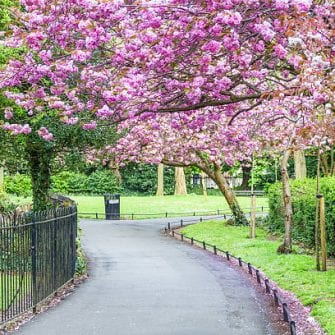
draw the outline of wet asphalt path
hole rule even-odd
[[[278,335],[270,326],[261,304],[251,285],[234,270],[216,258],[202,251],[165,236],[161,232],[164,220],[116,222],[81,220],[84,247],[89,258],[90,278],[57,306],[38,316],[23,326],[14,334],[35,335],[197,335],[260,335],[265,334]]]

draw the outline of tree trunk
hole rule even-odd
[[[233,191],[230,187],[226,179],[221,172],[219,168],[216,168],[212,177],[212,178],[216,183],[223,194],[228,204],[229,208],[230,208],[235,219],[235,223],[241,225],[248,225],[248,221],[242,210],[239,205],[235,195]]]
[[[108,165],[116,179],[119,185],[121,185],[122,181],[122,176],[120,172],[119,168],[115,163],[113,160],[111,160]]]
[[[250,223],[250,232],[249,237],[252,239],[256,238],[256,196],[253,194],[252,193],[251,200],[251,206]]]
[[[284,243],[278,247],[277,251],[280,253],[292,253],[292,229],[293,217],[292,200],[290,186],[289,181],[289,177],[287,169],[288,160],[290,155],[290,150],[286,150],[283,155],[281,164],[282,186],[283,197],[284,209],[284,216],[285,230]]]
[[[175,190],[174,194],[177,195],[187,195],[186,183],[184,171],[183,167],[175,167]]]
[[[249,166],[242,166],[242,172],[243,174],[242,178],[242,183],[240,187],[242,190],[246,190],[250,189],[249,185],[249,181],[251,176],[251,167]]]
[[[164,166],[161,162],[158,166],[157,175],[157,187],[156,196],[163,196],[164,194]]]
[[[206,179],[207,181],[207,176],[202,170],[201,175],[202,186],[203,194],[206,198],[207,196],[207,184]]]
[[[29,142],[26,150],[29,158],[30,172],[32,181],[33,197],[33,211],[39,211],[47,209],[49,202],[49,192],[51,184],[51,160],[53,156],[53,150],[42,146],[35,147],[37,146],[29,146]]]
[[[306,160],[305,155],[303,150],[299,150],[294,152],[294,159],[295,177],[297,179],[305,179],[307,176]]]

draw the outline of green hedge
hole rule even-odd
[[[304,180],[293,180],[290,182],[291,186],[293,209],[293,220],[292,235],[294,240],[304,243],[307,247],[314,248],[314,231],[315,221],[316,199],[316,179],[306,179]],[[327,242],[327,249],[330,256],[335,256],[335,178],[330,177],[328,178],[321,178],[320,182],[321,192],[325,196],[326,216]],[[270,210],[267,225],[270,231],[284,233],[284,209],[282,197],[282,187],[281,183],[277,183],[270,186],[268,190],[269,204]]]

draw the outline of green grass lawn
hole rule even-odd
[[[313,257],[308,255],[302,254],[303,250],[295,246],[296,253],[288,255],[280,255],[275,252],[281,241],[274,241],[266,236],[265,230],[257,229],[257,238],[254,240],[247,238],[249,232],[248,227],[227,226],[223,222],[213,221],[206,222],[186,227],[182,231],[186,236],[205,241],[233,254],[249,262],[263,271],[269,278],[278,283],[281,288],[293,292],[300,300],[303,304],[312,306],[312,313],[329,335],[335,335],[335,268],[325,272],[317,272],[315,269],[315,262]]]
[[[164,217],[168,212],[168,217],[188,215],[198,215],[215,214],[218,209],[221,215],[224,211],[229,214],[228,206],[223,196],[207,196],[193,195],[179,196],[167,196],[161,197],[151,196],[141,197],[137,196],[121,197],[121,217],[131,218],[133,213],[135,218],[141,218]],[[79,217],[95,217],[95,213],[101,213],[100,218],[103,218],[104,208],[104,200],[103,196],[70,196],[78,203]],[[238,200],[241,206],[245,209],[250,208],[250,198],[246,197],[239,197]],[[260,198],[257,199],[257,206],[267,206],[268,204],[267,198]]]

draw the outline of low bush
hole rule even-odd
[[[292,235],[294,240],[304,243],[307,247],[314,248],[314,243],[316,200],[316,179],[306,179],[304,180],[293,180],[290,182],[292,195],[293,211],[293,220]],[[325,197],[326,215],[327,245],[327,250],[330,256],[335,256],[335,178],[329,177],[327,178],[321,178],[320,182],[321,192]],[[269,216],[267,222],[268,229],[273,232],[284,232],[284,209],[282,197],[282,187],[281,183],[276,183],[269,187],[268,191],[269,205]]]
[[[14,174],[16,175],[6,176],[4,181],[5,183],[5,188],[7,193],[12,194],[19,196],[27,197],[32,195],[32,186],[31,179],[29,176],[22,174]]]

